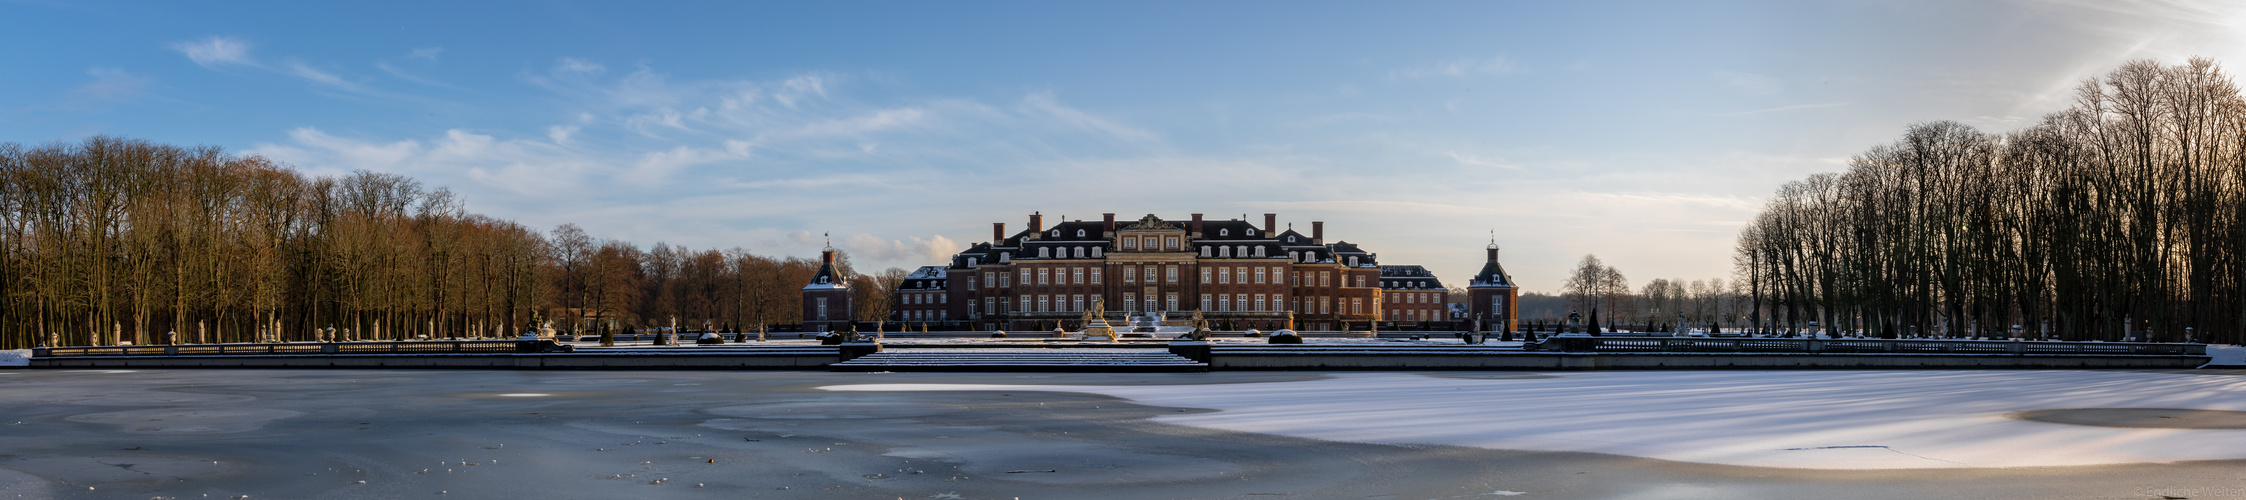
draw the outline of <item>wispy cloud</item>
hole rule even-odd
[[[207,68],[216,68],[226,65],[238,65],[257,66],[249,57],[250,46],[247,42],[227,37],[213,36],[201,40],[170,43],[170,48],[185,55],[192,61]]]
[[[1503,56],[1487,58],[1462,58],[1419,65],[1390,71],[1389,79],[1407,80],[1443,77],[1456,78],[1511,75],[1522,71],[1509,59]]]
[[[1722,116],[1743,116],[1770,113],[1801,110],[1827,108],[1846,106],[1848,102],[1834,102],[1829,103],[1791,105],[1744,111],[1723,114]]]
[[[1520,166],[1507,163],[1503,158],[1493,157],[1486,157],[1446,150],[1445,154],[1454,161],[1462,165],[1478,167],[1490,167],[1520,170]]]
[[[1785,89],[1783,82],[1776,78],[1759,74],[1728,71],[1719,71],[1712,74],[1716,79],[1728,86],[1756,95],[1768,96],[1783,93]]]
[[[145,94],[146,90],[153,82],[151,78],[135,74],[116,68],[93,68],[87,71],[94,80],[71,89],[58,104],[65,108],[81,110],[92,110],[103,109],[112,104],[131,100]]]

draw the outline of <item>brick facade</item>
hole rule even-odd
[[[1169,221],[1150,214],[1134,222],[1120,222],[1107,213],[1100,222],[1065,221],[1047,228],[1041,215],[1030,215],[1028,229],[1007,235],[1004,222],[993,224],[993,239],[955,255],[939,274],[932,272],[909,294],[943,294],[935,305],[952,319],[983,329],[1040,330],[1080,328],[1084,312],[1103,304],[1112,317],[1139,311],[1163,311],[1173,320],[1184,320],[1197,313],[1217,329],[1274,329],[1286,327],[1291,316],[1298,330],[1362,329],[1383,317],[1383,293],[1377,256],[1347,242],[1325,243],[1322,222],[1314,222],[1311,236],[1277,227],[1277,214],[1265,214],[1261,226],[1242,219],[1208,220],[1194,213],[1189,221]]]

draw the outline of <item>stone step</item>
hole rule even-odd
[[[875,353],[831,365],[832,371],[1075,371],[1098,372],[1191,372],[1206,371],[1208,365],[1158,350],[1083,349],[925,349],[891,351]]]

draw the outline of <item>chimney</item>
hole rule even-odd
[[[1323,221],[1312,221],[1312,244],[1323,244]]]
[[[1195,213],[1191,215],[1191,221],[1188,231],[1197,237],[1202,231],[1203,214]]]
[[[1487,247],[1487,255],[1488,261],[1493,263],[1498,261],[1499,249],[1494,243]]]
[[[1115,213],[1103,213],[1103,231],[1112,232],[1116,230]]]
[[[1275,233],[1276,223],[1276,213],[1266,213],[1264,215],[1265,223],[1263,229],[1266,234],[1270,234]]]
[[[992,246],[996,247],[1004,245],[1005,233],[1005,224],[1002,222],[993,222],[993,235]]]
[[[834,255],[835,251],[830,248],[822,251],[822,259],[824,264],[828,265],[832,265],[835,260]]]
[[[1033,212],[1029,219],[1029,231],[1033,233],[1042,232],[1043,230],[1041,213]]]

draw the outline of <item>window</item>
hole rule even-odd
[[[1072,295],[1071,306],[1071,311],[1081,311],[1085,310],[1085,296],[1081,294]]]
[[[1200,269],[1200,283],[1204,284],[1213,283],[1211,276],[1211,268],[1204,267]]]
[[[1080,229],[1076,231],[1076,237],[1081,238],[1086,236],[1086,230]]]
[[[1017,311],[1026,312],[1030,312],[1030,303],[1031,297],[1027,295],[1018,296],[1019,304]]]
[[[1200,298],[1200,309],[1205,311],[1212,310],[1212,296],[1209,294],[1202,294]]]
[[[826,320],[828,316],[828,302],[826,297],[819,297],[815,299],[816,309],[815,317],[819,320]]]
[[[1000,255],[999,262],[1003,263],[1010,262],[1010,252],[1002,252]]]
[[[1102,247],[1095,247],[1097,246],[1091,248],[1091,252],[1090,256],[1093,258],[1102,258]]]
[[[1168,265],[1164,267],[1165,277],[1165,282],[1170,283],[1175,283],[1179,282],[1179,266],[1175,265]]]
[[[1137,279],[1136,270],[1135,266],[1125,266],[1122,268],[1123,272],[1124,283],[1136,283]]]
[[[1085,258],[1086,249],[1083,247],[1074,247],[1072,253],[1074,258]]]
[[[1247,294],[1235,294],[1234,311],[1247,311],[1249,303]]]
[[[1364,314],[1363,303],[1363,298],[1359,297],[1352,297],[1350,303],[1351,301],[1352,312],[1349,313],[1355,315],[1360,315]]]
[[[1057,228],[1050,231],[1050,236],[1056,238],[1060,236],[1060,232]]]
[[[1158,237],[1149,236],[1144,238],[1142,248],[1146,250],[1151,251],[1159,249],[1160,243],[1160,238]]]
[[[1228,267],[1218,269],[1218,283],[1223,284],[1227,284],[1231,283],[1231,274],[1232,269]]]
[[[1169,311],[1174,311],[1179,310],[1178,306],[1179,298],[1177,293],[1170,293],[1165,295],[1165,306],[1164,310]]]
[[[1071,269],[1072,279],[1071,283],[1079,285],[1085,284],[1085,278],[1084,269],[1080,268],[1075,268]]]
[[[1365,277],[1361,275],[1355,278],[1355,286],[1360,288],[1365,287]]]
[[[1036,312],[1046,312],[1051,311],[1050,306],[1050,297],[1046,295],[1037,295],[1037,305]]]
[[[1134,238],[1126,238],[1122,240],[1122,247],[1126,249],[1135,249],[1137,240]]]
[[[972,276],[967,277],[968,285],[970,286],[966,287],[970,290],[978,287],[976,278]]]
[[[1261,246],[1254,247],[1254,257],[1262,258],[1266,256],[1265,247]]]
[[[1148,283],[1156,283],[1158,279],[1158,269],[1156,266],[1148,265],[1143,268],[1144,274],[1143,282]],[[1155,298],[1149,295],[1148,300],[1152,301]]]
[[[1291,261],[1300,261],[1300,252],[1296,251],[1289,251],[1289,257]],[[1290,241],[1293,239],[1290,237]]]
[[[1128,311],[1137,311],[1137,295],[1134,293],[1125,292],[1123,299],[1125,307]]]
[[[1266,269],[1258,266],[1255,270],[1255,284],[1262,284],[1266,283]]]
[[[1348,265],[1351,267],[1358,267],[1358,258],[1355,256],[1350,256],[1348,259]]]
[[[1231,257],[1230,247],[1220,247],[1218,253],[1218,258],[1227,258]]]
[[[1330,271],[1319,271],[1319,287],[1330,287]]]
[[[1021,276],[1019,279],[1025,286],[1029,286],[1032,283],[1031,278],[1031,270],[1026,268],[1019,270]]]
[[[1050,284],[1049,275],[1049,271],[1046,269],[1037,269],[1037,283],[1040,285],[1046,285]]]
[[[1218,295],[1218,307],[1217,311],[1230,311],[1231,307],[1231,295]]]
[[[1318,297],[1318,308],[1320,314],[1331,314],[1330,304],[1331,302],[1331,297]]]
[[[1011,273],[997,275],[999,278],[998,286],[1002,288],[1010,288],[1011,280]]]
[[[1092,268],[1090,276],[1090,284],[1097,285],[1102,284],[1102,277],[1103,269],[1099,268]]]
[[[1292,243],[1296,241],[1296,237],[1294,236],[1288,236],[1287,238],[1287,242]]]
[[[1211,258],[1212,254],[1211,247],[1206,245],[1200,247],[1199,257],[1204,258]]]
[[[1260,312],[1266,310],[1266,294],[1257,294],[1253,296],[1255,299],[1253,311]]]
[[[1251,227],[1246,230],[1246,234],[1250,236],[1256,235],[1255,234],[1255,229]]]
[[[1228,229],[1220,229],[1219,236],[1228,236],[1229,232]]]
[[[975,257],[969,257],[967,260],[967,267],[977,267],[979,258]]]
[[[1174,250],[1180,248],[1180,238],[1176,237],[1168,237],[1166,240],[1166,248]]]
[[[1041,247],[1038,250],[1038,256],[1041,258],[1046,258],[1050,257],[1049,253],[1051,248]]]
[[[948,294],[944,294],[942,295],[938,295],[938,303],[948,303]]]
[[[1249,256],[1249,251],[1247,246],[1243,245],[1235,246],[1235,254],[1240,257],[1245,258]]]

